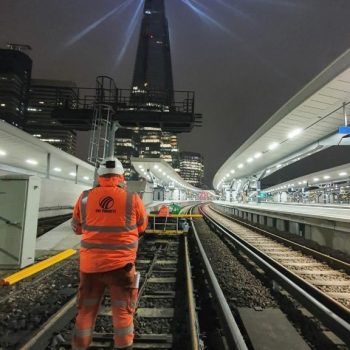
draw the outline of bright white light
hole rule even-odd
[[[263,155],[262,154],[261,152],[257,152],[254,156],[254,158],[258,159],[259,158]]]
[[[279,145],[277,142],[272,142],[274,143],[270,144],[268,148],[270,149],[268,150],[273,150],[277,148]]]
[[[226,177],[229,177],[230,175],[230,173],[228,173],[227,172]]]
[[[0,151],[0,156],[6,156],[7,154],[5,151],[1,150]]]
[[[162,172],[162,171],[159,167],[158,170],[157,168],[158,172]]]
[[[283,167],[281,166],[283,165],[279,164],[275,167],[278,168]]]
[[[83,178],[84,180],[88,180],[91,179],[87,176],[84,176]]]
[[[160,167],[158,165],[154,165],[154,168],[157,169]]]
[[[5,103],[1,103],[0,105],[1,107],[5,107],[7,105]]]
[[[234,168],[233,170],[230,171],[233,175],[235,172]]]
[[[238,169],[239,167],[240,169],[244,167],[244,165],[245,164],[241,163],[238,165]]]
[[[292,131],[289,133],[288,134],[288,138],[291,139],[302,133],[303,129],[299,128],[297,129],[296,129]]]
[[[305,180],[304,179],[302,183],[305,184],[308,182]]]
[[[297,183],[300,185],[303,183],[301,181]]]
[[[27,159],[26,162],[29,164],[33,165],[37,165],[39,163],[35,160],[31,159]]]
[[[138,168],[143,169],[143,166],[141,165],[138,166],[140,167]]]
[[[61,172],[63,170],[61,168],[55,167],[53,170],[57,172]]]
[[[330,179],[330,176],[326,175],[322,177],[324,178],[322,179],[328,180],[326,179]]]
[[[271,170],[269,168],[266,172],[267,174],[271,172]]]
[[[347,174],[347,172],[341,172],[340,171],[339,176],[346,176]]]
[[[69,175],[72,176],[76,176],[76,173],[74,172],[70,172]]]
[[[315,182],[319,181],[319,178],[315,177],[317,178],[313,178],[314,183]]]
[[[253,162],[253,158],[251,157],[247,159],[248,164],[249,163]]]
[[[45,102],[43,101],[39,101],[39,104],[43,105]]]

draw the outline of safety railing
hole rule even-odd
[[[202,215],[198,214],[171,214],[167,216],[163,216],[156,214],[149,214],[149,223],[145,233],[162,234],[181,234],[185,233],[189,231],[190,226],[187,220],[190,219],[195,219],[202,218]]]

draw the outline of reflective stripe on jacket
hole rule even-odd
[[[130,193],[121,188],[114,186],[104,185],[104,181],[100,181],[101,186],[82,193],[75,206],[72,221],[74,225],[81,224],[81,229],[82,237],[80,253],[80,270],[87,273],[110,271],[124,266],[135,261],[138,243],[138,236],[139,232],[143,232],[147,226],[147,215],[143,204],[139,196],[135,193]]]

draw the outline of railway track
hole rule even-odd
[[[181,236],[144,236],[140,247],[136,267],[141,275],[141,281],[135,317],[135,340],[134,349],[176,349],[181,347],[185,339],[189,341],[187,348],[199,349],[199,334],[196,328],[195,307],[191,285],[192,280],[190,275],[187,237]],[[69,349],[75,311],[75,297],[65,305],[65,307],[52,317],[32,339],[20,349],[48,349],[52,348]],[[108,349],[113,348],[113,332],[110,305],[110,297],[106,293],[96,323],[91,349]]]
[[[210,296],[210,303],[214,304],[211,315],[212,321],[219,319],[220,328],[217,332],[220,339],[220,349],[224,350],[235,349],[246,350],[247,347],[209,263],[194,228],[192,223],[196,243],[204,268],[200,268],[202,274],[204,269],[209,290],[194,291],[192,283],[193,278],[190,257],[193,253],[189,245],[187,235],[144,235],[140,243],[136,266],[141,276],[137,309],[134,319],[135,330],[134,349],[189,349],[193,350],[212,349],[219,349],[215,347],[207,347],[200,331],[200,321],[197,317],[196,304],[202,293]],[[61,349],[70,349],[70,341],[74,325],[75,307],[76,299],[72,298],[67,304],[48,320],[44,326],[19,349]],[[113,349],[113,333],[109,295],[106,293],[96,323],[93,339],[90,349]]]
[[[273,279],[281,285],[323,323],[343,340],[346,344],[350,344],[350,277],[348,273],[350,269],[350,265],[338,260],[304,247],[228,216],[205,205],[201,210],[208,224],[251,258],[257,264],[271,275]]]

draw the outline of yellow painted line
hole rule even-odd
[[[68,258],[76,253],[77,251],[73,249],[69,249],[62,252],[40,262],[17,272],[0,280],[0,285],[11,285],[17,282],[41,271],[63,260]]]
[[[167,218],[165,217],[172,218],[202,218],[202,215],[200,214],[173,214],[175,215],[170,214],[169,216],[160,216],[157,214],[150,214],[147,216],[151,217],[162,218]]]

